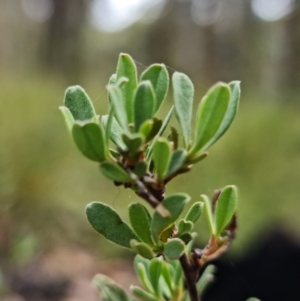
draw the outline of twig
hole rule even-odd
[[[170,216],[170,214],[168,210],[150,193],[149,192],[142,181],[140,181],[136,175],[129,169],[131,168],[126,168],[126,171],[129,175],[133,181],[134,181],[138,188],[137,195],[139,196],[148,202],[162,217],[166,217]]]
[[[192,268],[190,264],[186,254],[184,253],[179,259],[184,275],[187,288],[190,298],[191,301],[201,301],[198,295],[196,285],[196,281],[194,276],[193,278],[193,273]]]

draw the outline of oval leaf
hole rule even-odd
[[[111,121],[109,136],[112,142],[121,149],[123,149],[123,151],[126,147],[121,137],[121,136],[124,131],[120,126],[116,119],[113,117]],[[106,130],[107,125],[109,117],[108,115],[103,115],[101,118],[101,122],[105,130]]]
[[[107,205],[99,202],[91,202],[86,208],[86,212],[87,218],[92,227],[99,233],[109,240],[117,244],[130,249],[130,242],[132,239],[139,240],[133,231],[128,225],[128,224],[121,220],[120,216],[116,213],[114,209]]]
[[[147,292],[139,287],[132,285],[130,287],[131,292],[138,298],[141,300],[146,301],[157,301],[157,297],[156,296],[152,294]]]
[[[194,88],[192,83],[188,76],[182,73],[176,72],[172,75],[173,98],[174,103],[176,116],[181,128],[183,135],[185,146],[187,149],[190,143],[191,127],[192,112],[193,104],[194,92]]]
[[[130,244],[133,250],[135,250],[137,253],[138,254],[144,258],[148,259],[152,259],[154,256],[154,254],[151,249],[147,244],[142,242],[138,242],[135,240],[131,240]]]
[[[162,120],[158,119],[154,117],[154,118],[145,121],[141,126],[139,130],[139,133],[143,135],[145,137],[145,141],[146,143],[153,139],[158,133],[160,129],[162,126]]]
[[[182,240],[178,238],[172,238],[174,239],[170,239],[164,246],[164,255],[170,260],[176,260],[180,258],[183,254],[185,250],[185,246]]]
[[[152,286],[149,280],[147,272],[148,268],[144,263],[137,263],[136,267],[136,271],[138,276],[140,280],[144,286],[149,292],[153,292]],[[151,262],[149,261],[148,261],[149,263]]]
[[[215,215],[215,222],[216,236],[220,235],[220,234],[230,221],[236,209],[237,199],[237,188],[234,186],[226,186],[221,192],[216,204]]]
[[[93,122],[89,123],[81,124],[74,124],[72,131],[72,135],[75,143],[82,154],[91,160],[99,162],[105,161],[107,153],[107,148],[105,136],[102,126]]]
[[[154,91],[152,85],[150,81],[144,81],[139,84],[136,92],[134,98],[134,120],[135,132],[138,132],[141,125],[147,120],[152,118],[154,113],[154,110],[156,102]]]
[[[176,149],[172,154],[169,163],[167,171],[164,178],[168,178],[168,177],[173,175],[184,165],[187,155],[187,151],[183,149]]]
[[[72,128],[75,122],[75,120],[71,112],[68,108],[64,106],[60,106],[59,109],[61,111],[64,118],[65,123],[69,131],[72,131]]]
[[[115,116],[117,120],[121,127],[122,127],[123,131],[127,129],[128,127],[128,122],[125,109],[124,104],[123,94],[122,93],[121,88],[114,86],[109,86],[108,89],[113,108],[114,108]]]
[[[152,285],[154,291],[156,295],[159,295],[160,293],[159,281],[160,279],[162,268],[162,260],[159,258],[155,258],[150,261],[148,272],[149,278],[149,279]]]
[[[185,219],[181,219],[178,224],[178,233],[177,235],[179,236],[184,233],[186,233],[191,231],[194,225],[193,222],[184,220]]]
[[[201,195],[202,200],[203,198],[204,204],[204,210],[206,214],[208,224],[210,232],[211,235],[215,235],[215,226],[214,219],[212,211],[211,202],[207,195]]]
[[[121,78],[121,77],[125,77],[129,80],[122,87],[122,91],[124,98],[124,104],[125,110],[127,117],[128,123],[132,123],[133,121],[133,111],[134,93],[137,86],[137,73],[136,66],[132,58],[128,54],[122,53],[121,53],[118,61],[116,75],[117,73],[117,80]]]
[[[69,109],[73,116],[76,121],[82,121],[89,120],[96,116],[96,114],[92,103],[90,99],[83,88],[79,86],[72,86],[67,89],[65,95],[64,101],[64,105]]]
[[[156,140],[156,141],[153,147],[153,155],[152,157],[154,162],[155,168],[157,175],[159,181],[162,181],[166,172],[169,163],[171,152],[171,150],[168,142],[165,138],[161,137]]]
[[[227,84],[221,83],[216,83],[207,93],[201,101],[197,113],[196,120],[195,139],[191,149],[189,153],[189,157],[192,157],[200,151],[203,151],[206,144],[208,142],[215,136],[223,120],[227,110],[230,98],[230,90]]]
[[[228,107],[226,113],[220,126],[218,130],[212,139],[205,145],[204,149],[207,149],[217,141],[227,130],[230,126],[236,114],[239,105],[240,93],[240,83],[239,81],[236,81],[229,83],[230,94],[230,98]]]
[[[100,274],[99,274],[94,277],[93,282],[94,284],[98,289],[101,293],[102,301],[130,301],[131,299],[124,290],[111,279],[104,275]],[[105,297],[109,297],[107,299],[103,298]],[[108,296],[105,295],[107,294]]]
[[[168,124],[172,116],[174,108],[174,106],[172,106],[164,120],[159,130],[154,138],[154,139],[148,149],[146,155],[147,159],[149,159],[152,153],[152,151],[154,144],[156,140],[157,139],[162,135]]]
[[[130,177],[123,168],[118,165],[117,163],[114,163],[107,161],[104,162],[100,164],[100,169],[105,176],[109,179],[119,183],[124,183],[131,182],[131,178]]]
[[[198,220],[201,215],[203,210],[204,204],[203,202],[197,202],[193,204],[186,215],[185,218],[186,221],[190,221],[194,223]]]
[[[190,200],[190,196],[186,194],[174,194],[165,198],[161,203],[164,207],[167,211],[168,210],[171,216],[166,217],[162,217],[157,211],[154,212],[151,224],[151,229],[154,240],[158,242],[159,238],[160,235],[162,231],[172,225],[178,218],[182,212],[186,203]]]
[[[122,134],[122,138],[124,143],[127,147],[128,150],[130,154],[134,154],[139,151],[143,143],[143,137],[139,134],[131,134],[127,133],[129,134]]]
[[[147,210],[142,204],[138,203],[134,203],[129,206],[128,211],[129,209],[129,217],[131,225],[135,232],[142,241],[152,246],[153,246],[153,243],[151,231],[151,217]]]
[[[142,178],[145,174],[147,170],[147,163],[145,161],[141,161],[139,162],[135,165],[135,166],[133,170],[134,174],[135,174],[139,177],[137,178]]]
[[[156,64],[152,65],[143,72],[141,76],[141,81],[149,80],[151,82],[155,92],[156,98],[156,104],[154,109],[154,113],[156,113],[160,107],[164,100],[167,94],[169,86],[169,75],[167,69],[164,64]]]

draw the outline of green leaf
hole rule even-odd
[[[72,131],[72,128],[75,122],[74,118],[71,112],[68,108],[64,106],[60,106],[59,109],[61,112],[64,118],[65,123],[69,131]]]
[[[184,165],[187,155],[187,151],[183,149],[178,149],[173,152],[169,161],[169,163],[167,171],[164,178],[168,178],[170,176],[174,174]]]
[[[131,240],[130,244],[133,250],[134,250],[141,256],[147,259],[152,259],[154,256],[154,254],[151,249],[147,244],[142,242],[138,242],[135,240]]]
[[[132,285],[130,287],[131,292],[137,297],[141,300],[146,301],[157,301],[157,297],[154,295],[150,293],[149,293],[142,289],[136,286]]]
[[[136,271],[139,278],[139,279],[143,285],[149,292],[153,292],[153,289],[148,277],[146,266],[142,263],[137,263],[136,267],[137,269]],[[149,266],[148,264],[148,268],[149,270]]]
[[[179,236],[184,233],[186,233],[191,231],[194,225],[193,222],[184,220],[185,219],[181,219],[178,224],[178,233],[177,235]]]
[[[230,94],[230,98],[228,107],[222,122],[218,130],[212,139],[205,145],[204,149],[207,149],[217,141],[227,130],[230,126],[236,114],[239,105],[240,93],[240,82],[238,81],[234,81],[230,83],[229,84]]]
[[[125,170],[116,163],[108,162],[110,161],[106,161],[100,164],[100,169],[103,174],[109,179],[115,181],[115,182],[124,183],[132,182],[131,178],[130,177]]]
[[[216,134],[223,120],[227,110],[230,98],[230,90],[227,84],[223,83],[217,83],[206,94],[201,101],[197,112],[196,121],[195,140],[189,153],[189,158],[194,157],[194,155],[205,150],[205,146]]]
[[[159,181],[162,181],[166,172],[169,163],[171,152],[171,150],[168,142],[165,138],[161,137],[156,140],[154,145],[153,148],[153,159],[157,176]]]
[[[122,53],[121,53],[119,57],[118,63],[117,66],[117,79],[120,79],[122,77],[126,77],[129,81],[123,85],[122,88],[122,92],[124,96],[125,111],[127,116],[128,123],[133,123],[133,111],[134,93],[137,86],[137,73],[136,66],[132,58],[128,54]]]
[[[185,250],[185,246],[181,239],[177,238],[172,238],[174,239],[170,239],[164,246],[164,255],[170,260],[176,260],[180,258],[183,254]]]
[[[159,238],[161,242],[167,242],[167,240],[171,237],[173,232],[174,232],[175,224],[176,223],[173,223],[161,232]]]
[[[203,199],[204,203],[204,210],[206,214],[208,224],[210,232],[213,235],[215,235],[215,226],[214,219],[212,211],[211,202],[207,195],[204,195],[199,196]]]
[[[152,130],[154,122],[153,123],[153,119],[149,120],[147,120],[141,124],[141,125],[139,129],[139,133],[144,136],[144,137],[146,141],[148,140],[148,136],[149,136]]]
[[[181,128],[183,135],[185,147],[188,148],[190,144],[191,126],[192,113],[194,93],[194,88],[192,83],[188,76],[182,73],[176,72],[172,75],[173,98],[174,103],[176,116]]]
[[[154,117],[150,120],[145,121],[141,126],[139,132],[143,134],[146,139],[145,138],[145,142],[148,142],[152,140],[159,132],[162,126],[162,120],[158,119]],[[150,129],[150,125],[151,123],[151,127]]]
[[[108,84],[108,86],[111,86],[116,85],[117,79],[117,77],[115,73],[114,74],[113,73],[109,79]],[[112,100],[111,102],[111,97],[108,89],[107,91],[108,92],[107,94],[109,103],[111,106]]]
[[[138,132],[141,125],[147,120],[152,118],[154,114],[154,110],[156,102],[156,100],[154,92],[152,85],[150,81],[142,81],[138,86],[135,94],[134,101],[134,122],[135,132]]]
[[[141,81],[149,80],[151,83],[154,89],[156,95],[156,99],[157,101],[154,109],[154,113],[157,112],[164,100],[167,94],[169,86],[169,77],[167,69],[164,64],[153,64],[142,73],[141,77]]]
[[[162,263],[163,261],[159,258],[154,258],[150,261],[148,273],[150,282],[151,282],[153,288],[156,295],[158,296],[160,295],[160,291],[159,282],[161,274],[162,268]]]
[[[182,212],[186,203],[190,200],[190,197],[186,194],[174,194],[165,198],[161,203],[165,209],[169,211],[171,215],[171,216],[166,217],[162,217],[157,211],[154,212],[151,224],[151,229],[154,240],[157,242],[162,231],[167,228],[175,222],[178,218]]]
[[[151,156],[153,147],[156,140],[157,139],[162,135],[168,124],[172,116],[173,110],[174,110],[174,106],[172,106],[164,120],[158,132],[148,149],[146,154],[146,158],[149,159]]]
[[[186,221],[190,221],[194,223],[198,220],[201,215],[203,211],[204,203],[202,202],[197,202],[193,204],[186,215],[185,218]]]
[[[204,292],[208,287],[214,280],[214,273],[216,272],[216,268],[215,266],[210,264],[210,265],[207,266],[204,271],[200,278],[196,284],[197,291],[200,296],[202,296]]]
[[[175,128],[171,126],[170,129],[171,127],[171,133],[168,135],[167,139],[173,143],[173,145],[172,149],[175,150],[178,148],[178,132]]]
[[[164,260],[162,263],[161,277],[162,276],[166,283],[170,292],[174,291],[173,290],[173,284],[171,273],[169,269],[169,268],[172,269],[174,268],[166,262]]]
[[[90,99],[83,88],[79,86],[70,86],[66,91],[64,101],[64,106],[65,106],[69,109],[73,116],[76,121],[84,121],[89,120],[96,116],[96,114],[92,103]]]
[[[72,135],[75,143],[82,154],[91,160],[101,162],[105,160],[108,152],[106,142],[104,131],[101,125],[93,122],[87,122],[89,123],[82,124],[74,123],[72,130]]]
[[[113,280],[106,276],[101,274],[99,274],[94,277],[93,282],[94,284],[98,289],[101,293],[103,299],[103,295],[107,295],[107,299],[105,300],[114,301],[131,301],[130,297],[127,294],[120,286],[116,284]]]
[[[115,86],[110,86],[107,88],[109,92],[112,105],[114,109],[116,119],[121,127],[123,128],[123,131],[126,131],[128,127],[128,122],[124,105],[124,101],[122,92],[120,87]]]
[[[134,174],[135,174],[139,177],[137,178],[142,178],[145,174],[147,170],[147,163],[145,161],[141,161],[139,162],[135,165],[133,170]]]
[[[208,156],[208,152],[204,152],[202,153],[196,154],[194,157],[190,158],[188,157],[185,163],[186,163],[186,165],[198,163],[199,162],[206,158]]]
[[[106,276],[101,274],[99,274],[95,276],[93,280],[93,284],[97,287],[101,294],[102,300],[113,301],[131,301],[131,299],[127,294],[124,289],[114,282],[113,280]]]
[[[216,236],[220,235],[220,234],[230,221],[233,216],[236,209],[237,199],[237,188],[234,186],[226,186],[221,192],[218,199],[216,204],[215,215],[215,222]]]
[[[124,143],[127,147],[128,151],[132,154],[133,154],[137,153],[140,149],[143,143],[143,137],[139,134],[129,134],[131,133],[125,134],[126,133],[122,134],[122,138]]]
[[[177,260],[174,265],[175,272],[174,275],[173,279],[174,287],[182,287],[183,285],[183,275],[182,268],[179,262]]]
[[[133,231],[128,225],[128,224],[121,220],[120,216],[116,212],[113,208],[103,203],[97,202],[91,202],[86,208],[86,212],[87,218],[92,227],[99,233],[109,240],[117,244],[130,249],[130,241],[133,239],[139,240]]]
[[[190,241],[192,241],[194,237],[193,236],[191,233],[187,232],[182,234],[178,237],[185,243],[186,246]]]
[[[131,225],[135,232],[142,241],[150,245],[151,246],[153,246],[153,243],[151,231],[151,217],[146,208],[142,204],[138,203],[134,203],[129,206],[128,211],[129,209],[129,217]]]
[[[126,147],[121,137],[121,136],[124,131],[124,129],[122,129],[114,117],[113,116],[112,120],[109,133],[109,136],[113,143],[121,149],[124,150]],[[101,122],[105,130],[106,130],[107,125],[109,117],[108,115],[103,115],[101,118]]]

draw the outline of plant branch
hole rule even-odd
[[[149,203],[162,217],[166,217],[170,216],[170,214],[168,210],[166,210],[164,206],[150,193],[149,192],[142,181],[140,181],[136,175],[129,169],[131,168],[125,168],[126,171],[137,186],[138,187],[138,191],[135,193]]]
[[[193,277],[193,273],[192,268],[188,259],[187,255],[184,253],[179,259],[184,275],[187,288],[190,298],[191,301],[201,301],[198,295],[196,286],[195,277]]]

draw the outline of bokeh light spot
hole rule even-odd
[[[251,5],[253,11],[256,16],[261,19],[265,21],[276,21],[281,19],[285,17],[291,13],[294,9],[295,5],[295,1],[293,0],[252,0]]]

